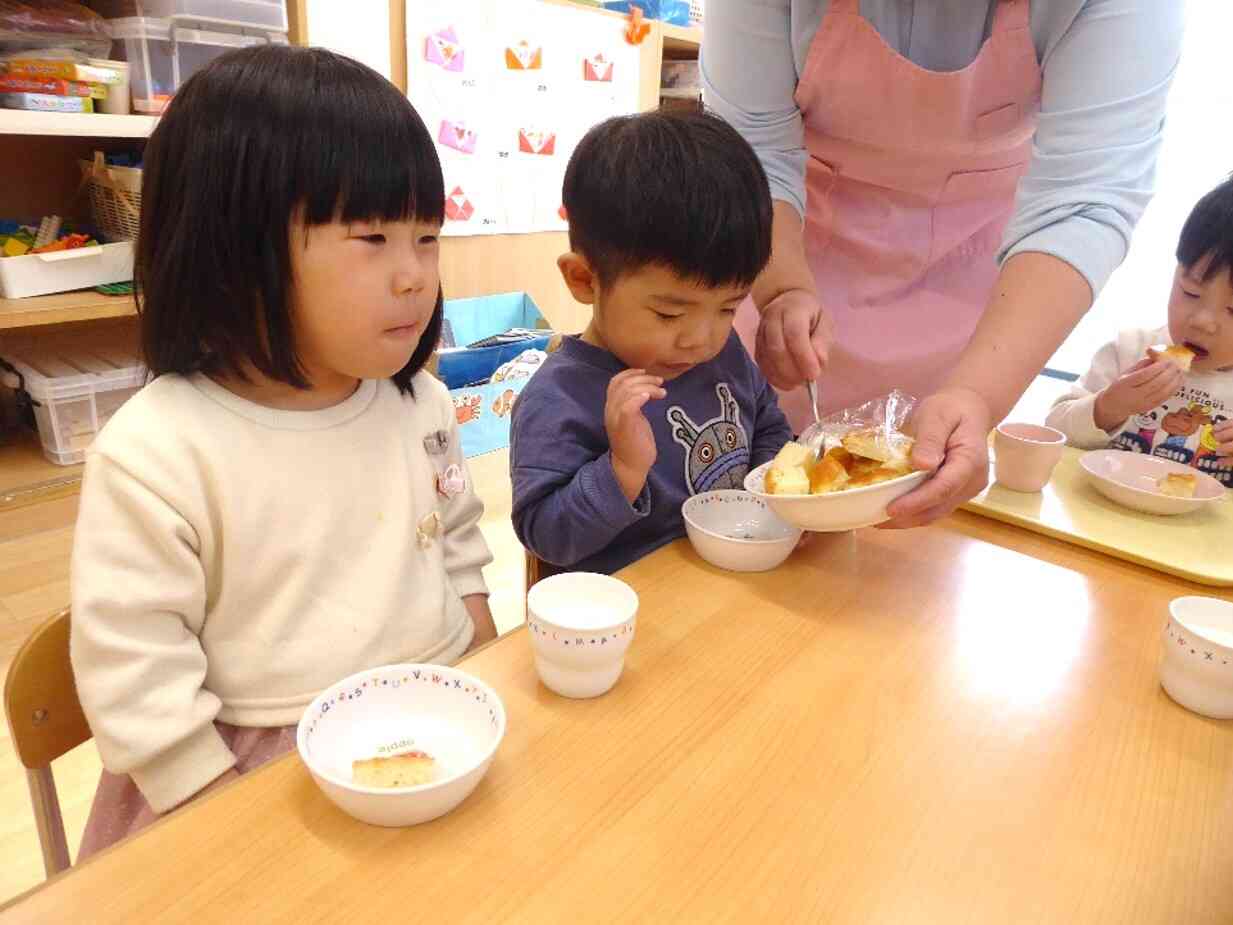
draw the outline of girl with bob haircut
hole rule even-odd
[[[347,675],[390,662],[451,662],[495,634],[481,568],[492,559],[477,526],[483,509],[470,484],[448,392],[423,369],[438,341],[443,314],[437,242],[444,211],[443,179],[431,135],[404,95],[366,66],[324,50],[265,46],[227,54],[194,76],[177,93],[146,147],[136,274],[144,355],[153,380],[115,414],[89,451],[73,555],[71,648],[78,691],[105,767],[83,841],[79,861],[198,795],[295,746],[295,723],[316,693]]]

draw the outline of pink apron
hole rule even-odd
[[[834,0],[813,40],[796,93],[808,148],[806,250],[822,303],[835,320],[836,338],[820,385],[823,411],[835,411],[898,388],[921,397],[936,389],[972,335],[999,271],[995,259],[1005,224],[1013,212],[1016,187],[1028,164],[1040,101],[1041,75],[1029,27],[1029,0],[1000,0],[990,36],[971,65],[955,72],[927,71],[895,52],[860,14],[858,0]],[[812,420],[806,390],[781,394],[781,404],[798,433]],[[736,328],[752,353],[759,317],[750,300],[739,311]]]

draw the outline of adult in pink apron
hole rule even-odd
[[[999,270],[996,255],[1005,225],[1013,211],[1016,186],[1028,165],[1041,91],[1041,73],[1029,28],[1029,0],[1002,0],[996,9],[991,33],[971,65],[952,73],[925,70],[894,51],[860,13],[858,0],[834,0],[814,37],[796,91],[808,152],[805,251],[821,303],[833,318],[834,335],[819,399],[826,413],[899,388],[923,398],[936,390],[967,344],[986,305]],[[805,388],[781,393],[781,403],[794,428],[801,431],[813,418]],[[738,313],[737,330],[754,354],[760,317],[751,299]]]

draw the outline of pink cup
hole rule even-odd
[[[994,440],[996,481],[1008,489],[1029,493],[1040,492],[1048,482],[1055,467],[1062,457],[1066,441],[1065,435],[1051,427],[1022,423],[1002,423],[996,430]]]

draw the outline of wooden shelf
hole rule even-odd
[[[20,299],[0,299],[0,330],[12,329],[51,324],[133,316],[137,313],[133,296],[109,296],[89,290]]]
[[[159,120],[155,116],[41,112],[0,109],[0,134],[85,137],[98,138],[147,138]]]
[[[703,30],[699,27],[685,27],[668,24],[662,24],[663,34],[663,44],[665,53],[677,57],[696,57],[702,44]]]
[[[0,513],[36,503],[79,494],[83,465],[61,466],[50,462],[43,454],[38,435],[32,432],[20,432],[15,434],[5,433],[0,444]]]

